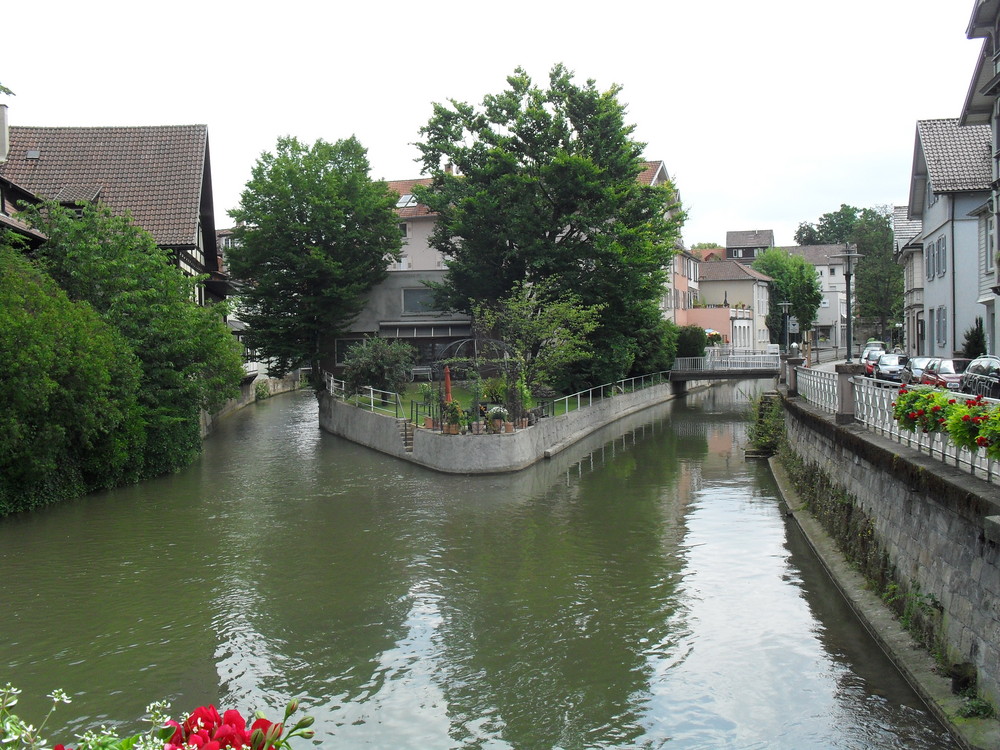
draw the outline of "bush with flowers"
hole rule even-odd
[[[281,750],[291,747],[290,740],[296,737],[308,739],[315,733],[309,728],[314,720],[306,715],[286,731],[289,719],[298,709],[298,700],[292,700],[287,704],[282,722],[271,722],[258,711],[250,725],[239,711],[231,709],[220,715],[214,706],[200,706],[180,723],[167,716],[168,704],[153,703],[146,709],[154,728],[145,733],[122,738],[106,727],[80,735],[72,747],[57,743],[51,750],[186,750],[193,747],[202,750],[221,750],[225,748],[252,750]],[[9,683],[0,690],[0,747],[25,745],[32,750],[43,750],[48,747],[41,735],[48,720],[59,703],[71,703],[70,697],[59,689],[48,695],[54,702],[38,729],[25,722],[12,712],[20,691]]]
[[[955,404],[948,416],[945,427],[951,440],[957,446],[966,448],[974,452],[988,444],[988,439],[981,434],[982,426],[991,410],[991,406],[983,400],[982,395],[961,403]]]
[[[896,399],[893,403],[893,416],[898,421],[901,428],[909,431],[934,432],[945,431],[948,417],[957,404],[949,392],[930,388],[906,388],[905,386],[900,388]]]

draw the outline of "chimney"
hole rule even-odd
[[[9,148],[9,132],[7,114],[7,104],[0,104],[0,163],[6,162]]]

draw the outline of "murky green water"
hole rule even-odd
[[[316,722],[317,741],[327,748],[941,748],[954,746],[859,626],[784,517],[767,468],[742,461],[744,391],[757,385],[722,386],[618,423],[554,459],[512,476],[458,477],[436,474],[374,453],[317,430],[315,400],[306,392],[275,398],[225,419],[197,465],[179,475],[0,522],[0,677],[25,689],[20,708],[34,716],[44,708],[44,694],[59,686],[76,696],[54,719],[55,740],[106,721],[136,730],[147,702],[166,697],[180,711],[205,703],[278,712],[289,696],[302,696]]]

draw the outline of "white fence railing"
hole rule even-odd
[[[661,371],[659,372],[616,381],[545,402],[541,405],[542,413],[547,416],[552,416],[591,405],[617,393],[631,392],[669,381],[670,371]]]
[[[777,370],[780,366],[780,355],[774,354],[709,354],[704,357],[687,357],[677,358],[672,369],[680,371],[707,371],[730,370]]]
[[[328,393],[343,400],[354,399],[356,405],[371,411],[397,417],[401,416],[403,412],[401,397],[395,392],[381,390],[368,386],[363,387],[359,393],[348,395],[345,382],[336,378],[331,373],[323,373]]]
[[[839,403],[837,384],[838,378],[837,373],[808,368],[796,367],[797,390],[799,395],[820,408],[834,413],[838,411]]]
[[[869,429],[893,441],[910,447],[968,473],[992,483],[1000,483],[1000,462],[988,458],[984,451],[973,452],[965,448],[961,448],[951,443],[946,432],[912,432],[900,429],[898,423],[893,417],[893,403],[898,393],[898,388],[886,387],[871,379],[856,377],[852,379],[855,411],[855,419]],[[975,396],[952,392],[952,397],[958,400],[969,400]]]

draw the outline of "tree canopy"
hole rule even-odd
[[[170,252],[157,247],[151,235],[133,224],[129,216],[113,216],[108,209],[81,203],[76,211],[51,203],[23,214],[49,238],[35,252],[38,263],[73,300],[88,303],[128,344],[140,363],[139,400],[144,431],[144,449],[138,463],[143,478],[171,471],[189,463],[201,451],[200,409],[214,410],[238,393],[243,370],[239,347],[223,319],[224,306],[203,307],[195,303],[195,285],[201,280],[186,276],[173,261]]]
[[[0,237],[0,355],[4,363],[4,386],[0,391],[0,516],[139,478],[134,455],[142,450],[143,438],[138,402],[140,364],[127,342],[86,303],[71,301],[62,290],[11,246],[9,238]]]
[[[883,341],[889,341],[889,323],[901,320],[903,303],[903,268],[894,259],[893,248],[892,210],[886,206],[861,209],[848,239],[864,257],[859,260],[855,273],[855,291],[851,297],[857,301],[858,314],[863,318],[877,321],[879,335]]]
[[[795,242],[800,245],[835,244],[842,244],[851,241],[851,235],[861,213],[860,209],[843,203],[837,211],[823,214],[816,224],[801,222],[794,235]]]
[[[784,316],[779,303],[790,302],[789,315],[797,319],[802,332],[810,331],[822,299],[822,288],[814,267],[801,256],[791,254],[784,249],[771,247],[753,261],[754,269],[772,278],[772,293],[770,297],[770,308],[766,319],[772,342],[780,343],[784,324]]]
[[[584,306],[601,305],[600,325],[587,337],[596,355],[576,365],[575,384],[613,381],[629,372],[641,354],[637,331],[660,331],[658,303],[665,278],[665,269],[678,244],[683,215],[673,185],[652,186],[639,184],[644,144],[632,139],[634,126],[627,124],[617,85],[600,92],[592,79],[581,86],[561,64],[551,69],[548,88],[537,87],[520,67],[509,77],[507,90],[485,97],[480,107],[453,100],[436,105],[419,143],[424,171],[432,177],[431,185],[414,191],[439,216],[430,243],[448,258],[447,276],[437,290],[439,307],[472,312],[476,304],[492,304],[507,297],[520,284],[551,280],[553,294],[574,293]],[[655,345],[663,336],[650,335],[645,343]]]
[[[242,281],[238,314],[248,325],[247,342],[269,360],[269,371],[278,377],[306,363],[313,365],[314,378],[320,373],[319,360],[335,337],[342,333],[363,307],[363,295],[386,276],[389,262],[399,257],[401,238],[394,208],[397,198],[383,182],[372,181],[365,148],[353,137],[332,144],[319,139],[310,148],[293,137],[279,138],[275,152],[261,154],[241,195],[240,207],[228,213],[238,222],[228,260],[234,277]]]

